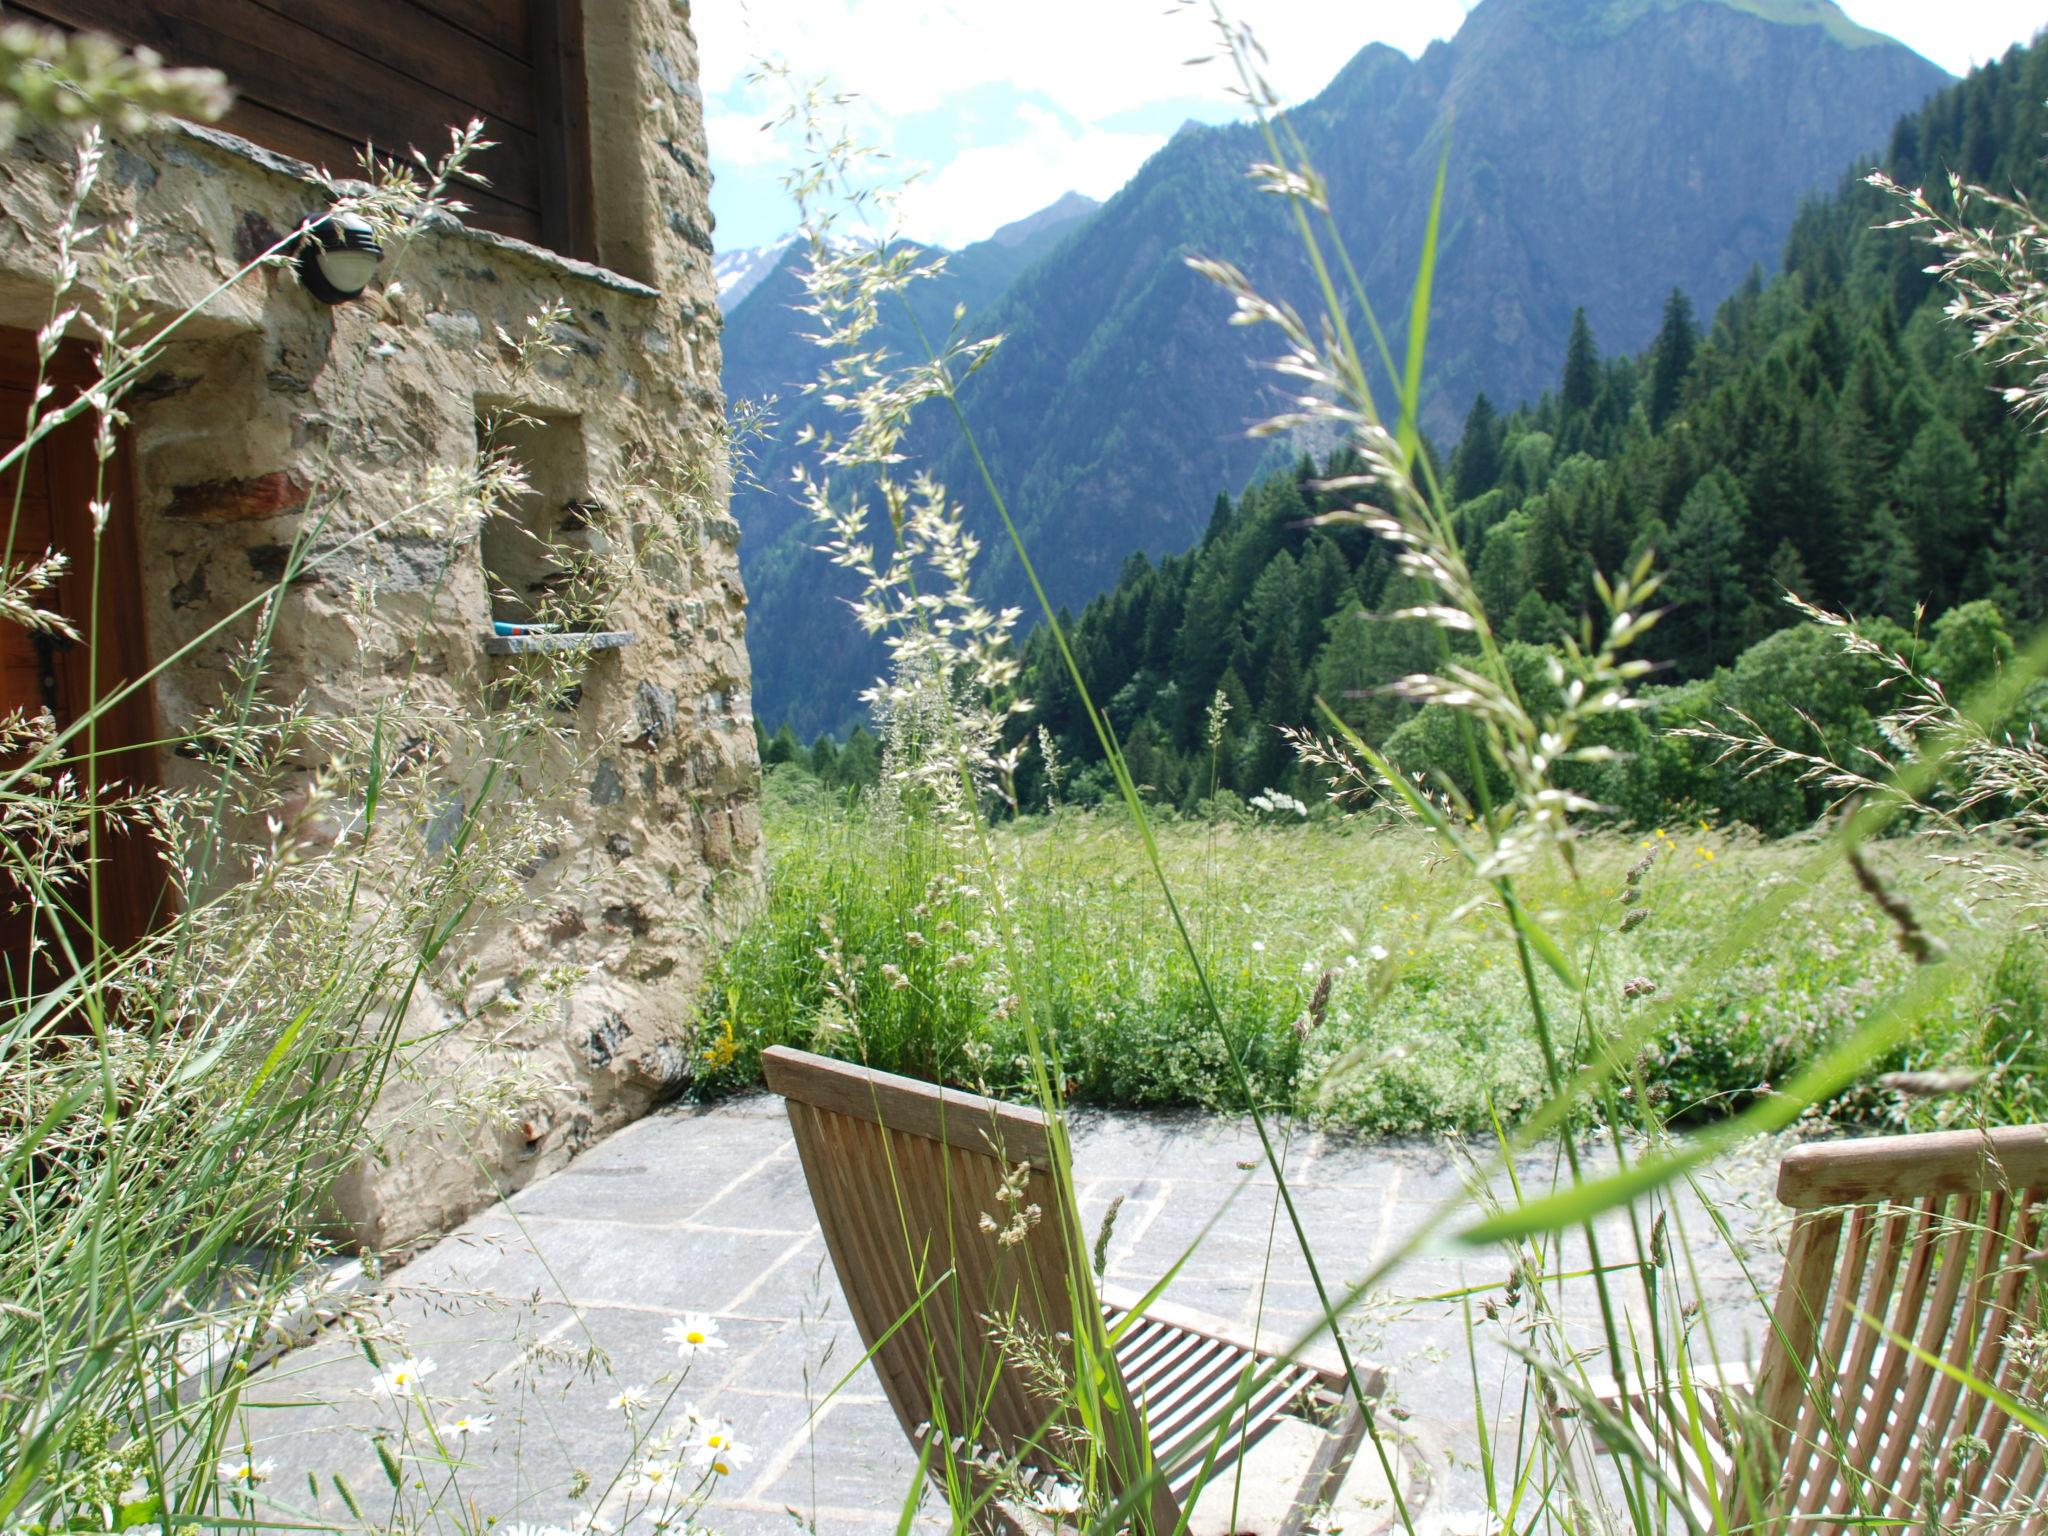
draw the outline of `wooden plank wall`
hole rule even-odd
[[[367,143],[401,158],[415,146],[434,159],[446,150],[449,128],[481,116],[495,146],[472,164],[492,185],[458,190],[477,225],[592,260],[587,112],[583,85],[581,0],[97,0],[8,0],[5,14],[108,34],[128,44],[150,46],[172,63],[223,69],[238,96],[222,127],[343,176],[358,174],[358,150]]]

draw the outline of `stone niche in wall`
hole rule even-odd
[[[583,629],[604,628],[604,599],[591,570],[605,553],[600,507],[594,495],[581,416],[546,416],[510,404],[486,404],[478,413],[479,452],[500,456],[517,466],[529,488],[484,523],[480,533],[480,552],[493,620],[521,624],[552,622]]]

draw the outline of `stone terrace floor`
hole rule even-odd
[[[894,1529],[916,1464],[860,1348],[822,1242],[778,1099],[763,1096],[662,1112],[611,1137],[565,1169],[488,1210],[386,1277],[377,1316],[435,1366],[429,1391],[493,1418],[491,1430],[469,1442],[459,1492],[499,1520],[555,1521],[594,1497],[568,1498],[570,1468],[590,1471],[600,1492],[630,1447],[621,1412],[607,1405],[623,1383],[656,1385],[679,1368],[662,1329],[688,1310],[715,1313],[728,1348],[699,1358],[677,1397],[725,1415],[756,1456],[725,1483],[700,1523],[725,1534],[793,1531],[878,1532]],[[1316,1315],[1313,1289],[1280,1215],[1250,1122],[1202,1116],[1080,1112],[1074,1118],[1075,1161],[1088,1232],[1114,1196],[1124,1196],[1110,1250],[1109,1281],[1144,1290],[1206,1232],[1167,1297],[1285,1339]],[[1472,1370],[1460,1301],[1426,1300],[1473,1286],[1498,1299],[1507,1274],[1499,1254],[1439,1246],[1406,1261],[1352,1325],[1359,1357],[1391,1366],[1395,1420],[1427,1488],[1421,1528],[1454,1533],[1482,1524]],[[1350,1284],[1465,1186],[1460,1162],[1436,1143],[1360,1141],[1295,1130],[1286,1153],[1289,1180],[1327,1281]],[[379,1413],[366,1358],[342,1330],[331,1330],[273,1367],[261,1396],[283,1406],[252,1417],[256,1456],[279,1461],[267,1492],[302,1515],[343,1515],[330,1481],[310,1504],[305,1471],[342,1471],[374,1516],[390,1494],[366,1434]],[[1701,1241],[1701,1280],[1723,1359],[1749,1357],[1764,1314],[1737,1261],[1717,1243]],[[1512,1438],[1523,1379],[1498,1327],[1482,1331],[1477,1365],[1489,1408]],[[1709,1196],[1739,1232],[1754,1234],[1767,1201],[1760,1170],[1719,1171]],[[1569,1290],[1566,1316],[1587,1347],[1598,1341],[1589,1286]],[[1748,1241],[1754,1273],[1772,1287],[1778,1260]],[[1384,1520],[1353,1508],[1343,1529],[1358,1536]],[[1520,1170],[1525,1185],[1548,1179],[1549,1156]],[[1709,1226],[1688,1195],[1687,1231],[1704,1237]],[[1634,1252],[1614,1227],[1606,1258]],[[1563,1262],[1584,1267],[1576,1239]]]

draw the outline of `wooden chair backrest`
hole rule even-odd
[[[2025,1401],[2037,1402],[2044,1382],[2038,1351],[2016,1345],[2042,1321],[2042,1281],[2028,1259],[2040,1247],[2048,1176],[2048,1127],[2033,1126],[1813,1144],[1793,1151],[1781,1164],[1778,1198],[1797,1213],[1757,1385],[1758,1454],[1739,1458],[1728,1492],[1732,1523],[1771,1531],[1839,1533],[1845,1518],[1918,1522],[1933,1508],[1946,1524],[1995,1510],[2017,1512],[2048,1494],[2042,1450],[1997,1404],[1914,1355],[1898,1338]],[[2021,1516],[2009,1530],[2039,1533],[2048,1521]]]
[[[1070,1203],[1055,1172],[1047,1119],[1039,1112],[781,1046],[762,1055],[768,1086],[784,1098],[823,1234],[856,1324],[894,1409],[914,1442],[936,1431],[935,1476],[954,1436],[1049,1473],[1055,1469],[1043,1448],[1064,1422],[1061,1401],[1026,1364],[1034,1347],[1071,1368],[1076,1321],[1074,1287],[1088,1272],[1069,1263]],[[1153,1523],[1168,1530],[1179,1513],[1162,1486],[1152,1498]],[[1130,1445],[1110,1448],[1114,1465],[1138,1465],[1143,1452]]]

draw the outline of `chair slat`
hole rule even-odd
[[[2038,1243],[2040,1230],[2038,1192],[2029,1190],[2013,1225],[2007,1247],[1998,1260],[2001,1277],[1991,1315],[1972,1373],[1978,1379],[1991,1381],[2009,1391],[2016,1384],[2022,1367],[2006,1353],[2005,1344],[2015,1322],[2041,1317],[2039,1285],[2028,1285],[2030,1272],[2023,1256]],[[1951,1508],[1958,1513],[1984,1511],[1988,1506],[1986,1490],[1999,1461],[2009,1425],[2008,1415],[1979,1393],[1970,1393],[1957,1435],[1974,1434],[1985,1442],[1989,1453],[1960,1472]]]
[[[1183,1401],[1202,1396],[1219,1376],[1235,1376],[1245,1356],[1213,1341],[1191,1340],[1167,1361],[1164,1369],[1148,1379],[1143,1386],[1134,1383],[1131,1390],[1145,1406],[1148,1423],[1157,1423],[1172,1415]]]
[[[1890,1208],[1878,1218],[1876,1239],[1862,1287],[1843,1306],[1847,1348],[1831,1378],[1847,1388],[1829,1399],[1820,1425],[1821,1437],[1814,1450],[1807,1496],[1801,1502],[1801,1513],[1809,1515],[1801,1530],[1837,1529],[1851,1497],[1850,1480],[1842,1475],[1841,1450],[1857,1441],[1864,1416],[1871,1366],[1879,1340],[1878,1333],[1860,1323],[1860,1314],[1884,1316],[1899,1276],[1899,1258],[1907,1245],[1912,1209]],[[1825,1392],[1831,1377],[1826,1357],[1819,1362],[1819,1386]]]
[[[1729,1498],[1736,1525],[1745,1524],[1788,1494],[1796,1502],[1811,1479],[1813,1454],[1826,1404],[1813,1363],[1838,1359],[1846,1337],[1843,1309],[1829,1298],[1854,1293],[1867,1261],[1873,1223],[1868,1209],[1858,1209],[1848,1218],[1846,1234],[1841,1212],[1803,1213],[1794,1223],[1782,1282],[1757,1380],[1756,1415],[1760,1438],[1755,1454],[1738,1463],[1738,1481],[1730,1487]]]
[[[1208,1466],[1211,1480],[1235,1465],[1281,1421],[1284,1409],[1298,1396],[1304,1381],[1293,1373],[1283,1372],[1246,1402],[1217,1447],[1215,1459]],[[1190,1497],[1195,1480],[1201,1475],[1208,1448],[1215,1437],[1213,1419],[1228,1405],[1238,1386],[1234,1379],[1228,1389],[1201,1418],[1159,1451],[1161,1465],[1169,1469],[1169,1484],[1178,1500],[1184,1502]]]
[[[1186,1371],[1195,1368],[1211,1342],[1174,1330],[1160,1329],[1146,1344],[1144,1349],[1127,1354],[1120,1350],[1118,1356],[1119,1364],[1136,1391],[1141,1382],[1146,1389],[1157,1392]]]
[[[1990,1469],[1986,1480],[1985,1503],[2004,1510],[2024,1498],[2025,1489],[2020,1477],[2027,1455],[2036,1443],[1995,1403],[1986,1412],[1986,1422],[1997,1426],[1997,1438],[1987,1430],[1984,1438],[1992,1444],[1992,1455],[1986,1459]],[[2038,1402],[2045,1372],[2042,1362],[2017,1352],[2008,1356],[1999,1383],[2008,1395],[2022,1402]],[[2030,1298],[2019,1306],[2016,1315],[2037,1331],[2042,1321],[2041,1288],[2037,1285],[2028,1287]],[[2014,1270],[2023,1270],[2019,1255],[2015,1255]]]
[[[1908,1455],[1918,1442],[1917,1430],[1937,1380],[1947,1380],[1925,1357],[1942,1358],[1951,1333],[1959,1327],[1958,1299],[1982,1237],[1990,1235],[1983,1223],[1996,1201],[1980,1191],[1957,1196],[1945,1215],[1945,1228],[1939,1239],[1938,1279],[1923,1315],[1917,1343],[1919,1353],[1909,1355],[1901,1348],[1901,1378],[1896,1391],[1896,1426],[1872,1467],[1872,1483],[1887,1496],[1878,1513],[1899,1519],[1910,1513]]]
[[[1177,1396],[1170,1404],[1156,1411],[1147,1403],[1147,1426],[1156,1452],[1163,1463],[1172,1464],[1183,1441],[1192,1434],[1205,1436],[1214,1431],[1216,1417],[1235,1400],[1246,1385],[1247,1366],[1256,1374],[1258,1361],[1247,1358],[1219,1361],[1200,1382]],[[1277,1394],[1286,1395],[1294,1374],[1283,1368],[1252,1393],[1249,1402]],[[1243,1431],[1245,1423],[1233,1424],[1233,1431]]]
[[[1978,1227],[1966,1285],[1943,1357],[1951,1369],[1967,1370],[1981,1342],[1987,1315],[2000,1278],[1997,1260],[2005,1242],[2005,1229],[2012,1216],[2012,1197],[2004,1188],[1988,1191],[1978,1205]],[[1907,1464],[1898,1502],[1907,1510],[1918,1510],[1930,1475],[1939,1488],[1954,1448],[1943,1447],[1932,1462],[1923,1457]],[[1940,1425],[1954,1421],[1963,1387],[1957,1377],[1943,1372],[1924,1411],[1925,1422]]]
[[[1895,1280],[1893,1301],[1886,1328],[1873,1321],[1886,1315],[1873,1305],[1860,1325],[1870,1342],[1874,1360],[1881,1351],[1881,1362],[1857,1374],[1863,1381],[1862,1410],[1850,1459],[1840,1474],[1836,1502],[1840,1511],[1855,1509],[1865,1516],[1879,1514],[1889,1501],[1889,1484],[1871,1479],[1870,1472],[1880,1464],[1882,1447],[1895,1435],[1902,1445],[1912,1440],[1911,1428],[1897,1424],[1896,1404],[1913,1357],[1902,1340],[1912,1339],[1920,1329],[1931,1280],[1949,1234],[1947,1195],[1935,1194],[1922,1198],[1915,1214],[1905,1212],[1910,1241],[1903,1266]]]

